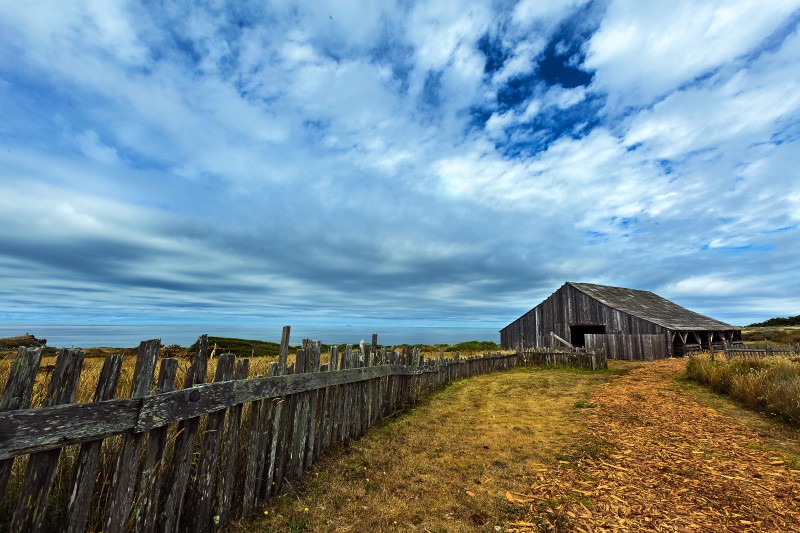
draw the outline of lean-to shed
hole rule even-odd
[[[714,348],[722,349],[724,343],[741,344],[741,328],[696,313],[648,291],[584,283],[567,282],[551,296],[500,331],[502,348],[521,350],[528,348],[558,347],[568,343],[577,347],[603,349],[609,358],[644,360],[683,355],[694,350]]]

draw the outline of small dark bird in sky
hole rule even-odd
[[[333,19],[333,17],[331,16],[329,16],[332,21]]]

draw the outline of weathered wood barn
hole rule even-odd
[[[647,360],[683,355],[695,350],[723,347],[724,343],[741,344],[741,328],[698,314],[648,291],[584,283],[567,282],[540,304],[501,330],[501,343],[504,349],[542,348],[568,345],[604,350],[608,358]]]

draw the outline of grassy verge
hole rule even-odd
[[[711,388],[717,392],[728,395],[745,405],[771,415],[779,416],[800,426],[800,365],[787,358],[778,357],[756,360],[737,359],[727,360],[721,359],[713,360],[706,353],[690,357],[686,372],[688,377]]]
[[[597,372],[536,367],[480,376],[454,383],[406,412],[387,421],[347,448],[332,451],[303,479],[267,504],[259,520],[238,522],[233,531],[287,531],[443,531],[452,532],[492,531],[520,517],[521,510],[506,495],[525,491],[538,475],[559,461],[580,435],[586,413],[593,408],[588,399],[593,389],[628,368]]]

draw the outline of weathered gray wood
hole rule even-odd
[[[68,518],[67,533],[81,533],[85,531],[91,502],[91,498],[95,488],[97,473],[99,469],[102,440],[98,439],[82,444],[78,456],[67,512]],[[123,358],[121,355],[113,355],[106,358],[103,365],[93,399],[95,403],[113,398],[119,381]],[[92,426],[96,423],[92,421]]]
[[[25,472],[22,485],[13,517],[11,522],[10,531],[21,532],[39,532],[45,512],[49,493],[55,474],[61,450],[55,449],[30,456]],[[78,385],[85,352],[78,350],[62,349],[57,357],[44,405],[49,406],[72,402]]]
[[[0,459],[7,459],[15,456],[49,450],[99,439],[122,433],[135,427],[137,419],[142,403],[141,399],[134,401],[130,399],[114,399],[95,403],[71,404],[55,406],[49,408],[20,410],[0,415]]]
[[[254,494],[259,500],[265,500],[270,496],[272,478],[274,471],[270,471],[271,465],[274,469],[272,451],[273,449],[272,444],[275,437],[275,417],[280,415],[280,399],[266,399],[261,401],[262,407],[262,419],[260,423],[261,433],[259,443],[260,450],[259,457],[259,462],[256,471],[259,477],[258,482],[255,487]],[[270,376],[276,375],[279,371],[279,363],[275,362],[269,364],[268,372]]]
[[[194,493],[193,522],[193,531],[201,532],[209,530],[211,526],[211,515],[213,491],[217,462],[226,412],[223,408],[213,412],[208,415],[199,458],[196,489]],[[234,356],[228,353],[219,355],[214,382],[225,382],[231,380],[233,368]]]
[[[173,451],[170,474],[165,489],[166,493],[164,506],[160,515],[159,531],[171,533],[177,529],[182,514],[184,498],[189,479],[189,475],[195,443],[198,431],[200,413],[196,413],[193,417],[186,417],[179,425]],[[201,335],[196,344],[196,351],[195,356],[184,383],[184,391],[205,383],[207,366],[208,350],[208,340],[207,335]],[[193,396],[190,389],[186,394]]]
[[[304,466],[305,449],[308,436],[308,429],[309,401],[308,393],[304,392],[297,395],[297,405],[295,413],[292,442],[292,454],[291,461],[293,477],[298,478],[302,474]],[[312,356],[310,347],[302,350],[298,350],[296,358],[296,373],[305,373],[307,369],[308,361]],[[304,347],[308,347],[310,343],[306,338],[303,343]]]
[[[273,414],[273,402],[270,398],[251,402],[251,408],[249,420],[249,439],[245,467],[245,478],[243,488],[243,496],[242,513],[244,517],[252,513],[258,500],[266,498],[262,494],[264,479],[264,472],[269,453],[268,447],[271,441],[270,426]],[[268,376],[273,376],[279,373],[279,363],[271,362],[268,368]]]
[[[304,452],[304,468],[309,470],[314,460],[315,447],[317,444],[317,413],[318,395],[321,388],[307,392],[308,414],[308,423],[306,445]],[[321,349],[321,344],[318,340],[310,344],[310,357],[307,362],[306,372],[320,373]]]
[[[32,391],[37,371],[39,367],[43,350],[41,347],[33,348],[19,347],[16,358],[12,364],[5,388],[0,399],[0,412],[27,409],[30,405]],[[0,460],[0,501],[2,501],[13,467],[13,458],[5,460]]]
[[[287,364],[288,350],[290,334],[291,327],[287,325],[283,327],[281,340],[279,354],[279,358],[278,362],[280,374],[281,375],[285,374]]]
[[[333,432],[333,423],[335,400],[336,387],[329,386],[325,388],[324,411],[325,420],[324,425],[323,442],[321,446],[322,450],[326,450],[331,447]],[[330,371],[336,371],[338,366],[338,346],[332,346],[330,350],[329,363],[328,367]]]
[[[275,492],[275,489],[277,477],[276,472],[281,471],[278,462],[282,460],[281,437],[285,432],[283,429],[286,424],[285,402],[284,398],[277,398],[268,400],[271,404],[271,420],[269,446],[269,454],[266,463],[266,472],[264,476],[264,482],[260,492],[264,498]]]
[[[139,481],[138,500],[136,507],[134,530],[138,532],[151,532],[155,530],[159,506],[159,490],[164,470],[162,463],[166,446],[168,426],[164,426],[150,431],[147,440],[147,450]],[[173,391],[178,363],[177,358],[166,358],[161,360],[159,375],[156,387],[156,393],[159,394]]]
[[[32,389],[42,356],[42,347],[34,348],[19,347],[16,357],[11,367],[6,385],[0,400],[0,412],[27,408],[30,404]]]
[[[122,532],[126,530],[136,485],[136,477],[138,469],[139,454],[144,443],[144,434],[128,431],[124,435],[112,481],[105,522],[103,532],[112,533]],[[152,385],[160,346],[160,339],[154,339],[141,342],[138,348],[137,357],[131,388],[131,397],[137,398],[147,396]]]
[[[212,530],[226,530],[230,522],[235,480],[237,472],[237,453],[239,446],[239,435],[243,404],[238,404],[230,409],[226,424],[222,458],[220,468],[222,474],[218,488],[216,515],[212,523]],[[237,360],[233,380],[242,380],[247,379],[249,370],[249,359]]]

